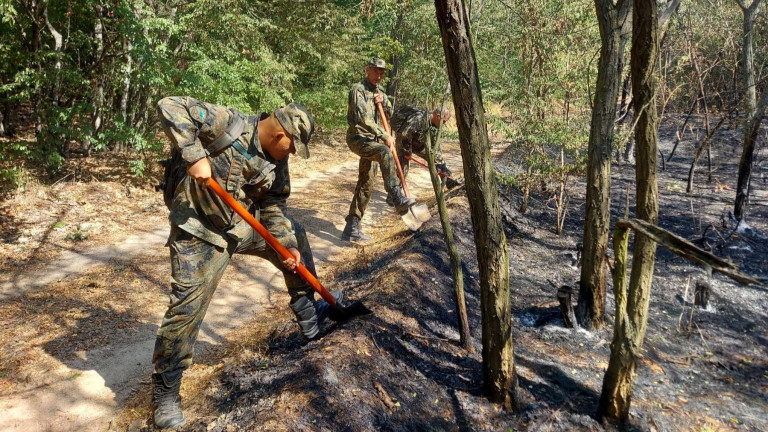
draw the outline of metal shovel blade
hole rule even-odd
[[[412,231],[416,231],[427,221],[431,219],[431,215],[426,205],[421,204],[409,207],[408,211],[401,215],[401,218],[408,228]]]

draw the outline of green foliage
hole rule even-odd
[[[203,0],[192,2],[148,2],[141,0],[38,2],[0,0],[0,108],[8,105],[13,112],[35,112],[10,121],[39,124],[39,135],[13,138],[29,140],[3,152],[4,179],[23,179],[15,169],[21,159],[55,170],[75,151],[129,151],[137,155],[130,169],[142,176],[146,161],[160,153],[154,104],[166,95],[188,95],[210,102],[236,107],[247,113],[267,112],[294,99],[307,106],[321,128],[345,128],[347,89],[362,77],[365,63],[372,55],[398,64],[397,74],[382,84],[397,84],[394,101],[437,106],[447,86],[444,54],[432,0]],[[533,175],[579,172],[587,131],[600,40],[592,0],[534,0],[526,2],[471,2],[471,28],[490,131],[517,142]],[[694,57],[707,72],[708,105],[723,109],[738,103],[743,84],[738,78],[742,13],[732,0],[704,2],[685,2],[673,17],[663,44],[661,97],[668,110],[686,111],[698,91],[691,63]],[[755,29],[756,66],[766,65],[765,15],[759,16]],[[572,167],[558,169],[559,152],[544,148],[565,149]],[[63,38],[58,50],[43,13],[46,6],[49,23]]]

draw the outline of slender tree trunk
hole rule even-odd
[[[131,52],[132,48],[130,37],[126,37],[124,44],[125,56],[124,54],[125,68],[125,74],[123,80],[122,92],[120,102],[120,114],[121,120],[126,126],[130,126],[128,115],[128,105],[130,97],[133,59]],[[123,151],[123,143],[117,143],[116,148],[117,151]]]
[[[437,143],[431,143],[431,134],[427,133],[425,149],[432,183],[435,193],[438,210],[446,244],[450,259],[453,279],[454,301],[457,313],[458,326],[461,346],[468,351],[472,351],[471,337],[466,306],[462,265],[461,257],[455,242],[443,193],[443,185],[437,172],[432,149],[439,145],[442,128],[442,123],[438,126]],[[446,103],[443,103],[443,110]]]
[[[503,229],[497,186],[491,161],[487,129],[474,51],[472,45],[469,18],[463,0],[435,0],[437,20],[441,33],[456,114],[468,196],[479,265],[482,315],[482,331],[484,386],[491,400],[502,405],[507,410],[521,410],[515,369],[512,335],[509,282],[509,264],[506,238]]]
[[[764,112],[757,112],[757,99],[755,83],[754,58],[754,25],[759,7],[762,0],[754,0],[748,8],[742,0],[736,0],[737,4],[741,7],[744,17],[743,63],[746,95],[745,100],[746,117],[744,124],[744,141],[737,179],[736,196],[734,207],[734,217],[740,221],[744,218],[745,210],[749,195],[749,190],[754,154],[755,140],[753,136],[757,131],[752,131],[753,125],[757,121],[757,129]]]
[[[390,97],[395,99],[399,82],[399,72],[401,56],[400,54],[393,54],[390,60],[391,64],[391,68],[388,73],[389,80],[387,84],[385,92]],[[391,33],[392,40],[402,41],[402,33],[401,29],[407,10],[408,6],[404,6],[402,0],[398,0],[397,2],[399,10],[396,23]]]
[[[103,115],[102,110],[104,102],[104,89],[102,67],[100,64],[94,71],[96,75],[94,79],[95,83],[93,98],[93,103],[94,111],[92,117],[92,136],[96,137],[101,129],[103,120]],[[102,18],[103,7],[100,3],[94,6],[96,13],[96,21],[94,27],[94,38],[96,45],[95,60],[100,63],[103,55],[104,45],[104,30]],[[87,143],[86,154],[90,154],[92,143]]]
[[[604,325],[605,275],[604,260],[610,224],[610,170],[616,112],[625,39],[621,36],[627,24],[631,1],[620,0],[614,7],[612,0],[595,0],[595,4],[602,42],[599,63],[595,97],[588,148],[586,204],[586,211],[583,241],[583,256],[577,312],[581,324],[588,329],[601,329]]]
[[[656,243],[646,236],[638,235],[635,239],[630,285],[625,299],[620,297],[622,287],[616,287],[617,299],[616,321],[609,365],[604,378],[602,392],[598,409],[598,418],[623,421],[628,419],[637,360],[642,348],[647,325],[647,317],[655,259]],[[637,122],[635,131],[637,151],[636,177],[637,189],[637,218],[656,224],[658,216],[658,196],[656,176],[657,150],[657,117],[656,106],[658,38],[659,24],[656,0],[634,0],[633,5],[633,44],[631,54],[632,83],[637,117]],[[616,250],[617,257],[623,253]]]
[[[45,23],[55,42],[54,49],[56,57],[56,62],[54,67],[55,71],[55,79],[53,88],[51,89],[50,100],[54,106],[58,106],[60,98],[61,76],[62,63],[61,54],[63,43],[63,37],[61,33],[57,31],[50,21],[48,14],[48,8],[46,3],[43,12]]]

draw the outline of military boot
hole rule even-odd
[[[371,237],[362,233],[360,225],[360,220],[357,216],[350,215],[346,217],[347,223],[342,233],[341,239],[345,241],[364,243],[370,241]]]
[[[153,391],[153,400],[154,420],[155,426],[162,429],[169,428],[174,428],[185,424],[185,419],[181,407],[181,398],[179,394],[183,369],[177,369],[177,370],[160,374],[152,374],[154,388]]]
[[[401,215],[407,212],[409,208],[417,202],[412,198],[406,197],[406,196],[401,186],[399,186],[392,189],[390,193],[393,199],[395,209]]]
[[[308,339],[312,339],[316,337],[319,332],[319,326],[330,314],[333,308],[324,300],[316,302],[308,296],[303,296],[289,304],[296,317],[304,337]],[[334,291],[331,293],[339,302],[344,295],[339,291]]]
[[[388,194],[386,199],[385,201],[388,206],[393,207],[394,207],[394,199],[393,199],[391,194]]]

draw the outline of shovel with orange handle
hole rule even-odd
[[[430,220],[431,215],[426,205],[422,204],[418,205],[414,204],[405,213],[400,216],[411,231],[416,231],[426,222]],[[405,196],[409,198],[410,196],[403,172],[395,146],[390,147]],[[388,134],[393,135],[381,102],[375,104],[376,105],[383,127]]]
[[[211,177],[205,181],[204,186],[212,191],[217,195],[238,214],[265,240],[268,245],[274,249],[283,260],[295,258],[290,251],[284,246],[257,220],[238,202]],[[297,263],[296,271],[334,310],[329,317],[335,321],[345,320],[357,316],[372,313],[372,311],[361,302],[358,301],[346,306],[341,305],[336,299],[315,277],[303,264]]]

